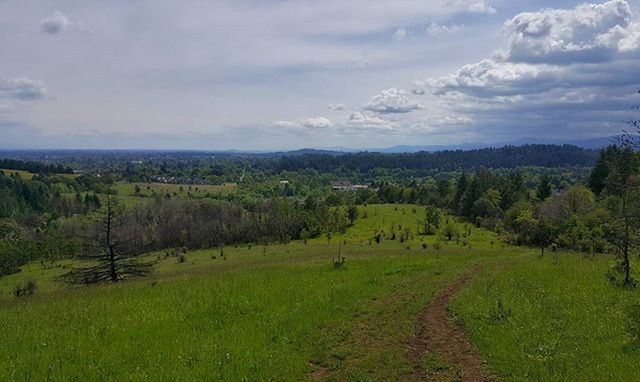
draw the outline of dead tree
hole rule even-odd
[[[141,261],[139,257],[151,248],[151,243],[144,244],[144,237],[131,237],[124,225],[125,216],[123,208],[112,197],[108,196],[99,218],[92,228],[92,234],[83,240],[82,252],[77,258],[86,262],[87,266],[75,268],[60,277],[67,282],[77,284],[89,284],[101,282],[117,282],[127,277],[142,276],[150,275],[154,261]]]
[[[640,148],[640,120],[632,119],[628,124],[635,130],[635,134],[627,131],[617,140],[621,149],[618,154],[608,160],[609,174],[605,181],[605,186],[609,192],[617,197],[617,201],[611,204],[613,208],[609,208],[613,218],[610,239],[615,245],[618,261],[609,278],[614,282],[616,273],[622,276],[621,284],[625,287],[630,288],[636,285],[636,281],[631,278],[630,252],[638,247],[638,233],[640,229],[640,157],[638,152]],[[634,105],[633,110],[639,111],[639,107]]]

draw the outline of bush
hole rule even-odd
[[[31,280],[30,280],[25,283],[23,286],[17,285],[14,287],[13,294],[17,297],[30,296],[34,294],[36,289],[37,289],[37,286],[35,282]]]
[[[345,262],[346,264],[346,258],[342,256],[339,256],[337,260],[335,259],[333,259],[333,268],[336,269],[341,270],[345,268],[346,267]]]

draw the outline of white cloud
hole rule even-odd
[[[393,39],[397,41],[401,41],[405,39],[407,37],[408,33],[407,29],[404,27],[399,27],[394,33],[392,37]]]
[[[462,11],[471,13],[492,14],[496,14],[496,9],[483,0],[447,0],[447,5],[452,8]]]
[[[300,123],[300,125],[307,128],[318,129],[324,129],[329,128],[333,126],[332,122],[328,119],[324,117],[316,117],[314,118],[309,118],[303,119]]]
[[[61,32],[67,31],[72,29],[74,24],[62,13],[55,10],[52,15],[47,17],[42,20],[40,24],[40,28],[41,32],[49,34],[57,34]]]
[[[472,118],[468,116],[447,116],[442,118],[438,121],[438,125],[443,126],[452,126],[469,125],[473,123],[474,122]]]
[[[466,65],[452,74],[434,81],[428,81],[421,84],[435,88],[435,94],[445,94],[449,92],[458,91],[466,94],[489,97],[520,94],[543,91],[558,85],[566,71],[558,67],[546,65],[537,65],[522,63],[501,62],[490,59],[486,59],[478,63]]]
[[[275,126],[284,128],[288,128],[296,126],[297,125],[293,122],[289,121],[276,121],[274,124]]]
[[[504,30],[509,36],[510,45],[506,54],[506,60],[535,63],[544,62],[563,64],[578,62],[600,62],[610,60],[615,53],[626,52],[637,49],[640,36],[637,25],[632,24],[633,15],[629,3],[625,0],[613,0],[600,4],[584,4],[572,9],[548,9],[538,12],[521,13],[505,23]]]
[[[372,100],[364,106],[364,109],[380,113],[408,113],[417,110],[422,109],[423,105],[416,101],[409,98],[406,91],[398,88],[389,88],[372,98]]]
[[[465,27],[461,24],[457,24],[445,25],[436,23],[432,23],[425,28],[425,33],[430,36],[435,36],[447,34],[457,33],[463,31]]]
[[[341,103],[339,104],[334,104],[332,103],[328,105],[328,109],[336,111],[340,111],[345,110],[345,105]]]
[[[609,134],[619,133],[610,129],[619,128],[624,119],[623,113],[633,101],[633,93],[640,84],[640,77],[637,69],[640,65],[640,30],[627,1],[615,0],[599,4],[584,4],[568,10],[548,9],[537,12],[520,14],[506,22],[503,29],[506,33],[508,48],[491,58],[467,65],[444,77],[414,82],[414,94],[434,94],[463,112],[475,126],[486,126],[491,129],[507,131],[517,125],[523,131],[537,131],[555,136],[564,131],[580,129],[609,129]],[[442,121],[459,125],[463,120]]]
[[[20,78],[10,79],[0,79],[0,98],[8,98],[22,100],[34,100],[43,98],[46,92],[43,82],[24,77]]]
[[[360,112],[356,111],[351,114],[347,120],[347,124],[357,126],[371,127],[372,126],[389,126],[390,122],[374,115]]]

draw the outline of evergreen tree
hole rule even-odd
[[[600,156],[591,173],[588,182],[589,188],[598,196],[605,188],[605,183],[609,173],[609,164],[614,160],[616,156],[620,155],[620,149],[615,145],[606,148],[601,151]]]
[[[540,180],[540,182],[537,187],[536,190],[536,194],[537,198],[541,201],[545,200],[552,195],[552,186],[550,177],[547,175],[543,175]]]
[[[460,211],[462,206],[461,205],[461,201],[463,197],[467,190],[468,184],[468,178],[466,172],[463,171],[458,178],[456,184],[456,189],[453,197],[451,201],[451,208],[456,211]]]

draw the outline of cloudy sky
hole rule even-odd
[[[592,3],[558,0],[236,0],[44,1],[0,0],[0,148],[294,149],[304,147],[385,147],[398,144],[426,145],[471,142],[498,142],[527,137],[550,138],[589,138],[618,134],[632,115],[629,107],[640,100],[640,5],[633,0],[616,0]]]

